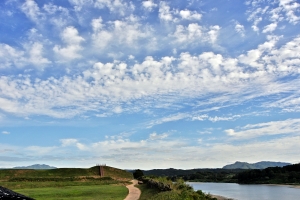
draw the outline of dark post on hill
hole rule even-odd
[[[96,166],[99,166],[99,173],[100,177],[104,177],[104,166],[106,166],[106,164],[102,165],[104,164],[100,165],[99,164]]]

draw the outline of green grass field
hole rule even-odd
[[[101,200],[122,200],[128,195],[128,189],[125,187],[133,177],[131,173],[115,168],[105,166],[104,171],[105,177],[99,177],[99,167],[94,167],[86,169],[74,168],[65,168],[46,170],[18,170],[16,169],[0,170],[0,185],[4,187],[29,197],[39,200]]]
[[[101,200],[123,200],[127,195],[128,191],[125,186],[115,185],[90,185],[88,186],[73,186],[55,187],[35,188],[14,190],[14,191],[37,200]]]

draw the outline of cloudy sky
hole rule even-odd
[[[264,160],[300,163],[300,28],[300,3],[296,0],[222,0],[206,1],[194,0],[150,1],[136,0],[132,1],[118,0],[2,0],[0,7],[0,168],[37,164],[47,164],[59,167],[88,167],[104,163],[115,167],[128,169],[221,167],[236,161],[255,162]]]

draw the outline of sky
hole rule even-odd
[[[0,168],[45,164],[57,167],[69,167],[88,168],[100,163],[123,169],[178,168],[182,169],[203,168],[219,168],[237,161],[252,163],[262,161],[300,162],[300,3],[296,0],[219,0],[209,1],[201,0],[173,1],[143,0],[128,1],[122,0],[2,0],[0,4]]]

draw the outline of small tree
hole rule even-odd
[[[137,179],[143,176],[144,176],[143,171],[139,169],[135,170],[135,172],[133,174],[134,178]]]

